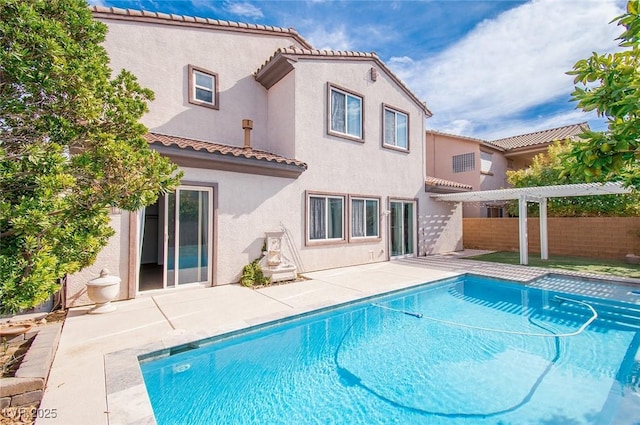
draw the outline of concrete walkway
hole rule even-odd
[[[336,304],[469,272],[527,281],[545,274],[548,270],[499,265],[458,259],[443,256],[378,263],[304,274],[309,280],[254,290],[235,285],[177,290],[116,303],[117,311],[103,315],[88,315],[89,307],[71,309],[65,322],[60,342],[40,409],[41,413],[54,412],[56,417],[38,419],[37,424],[53,423],[70,425],[103,424],[109,423],[105,384],[105,354],[179,337],[215,335]],[[118,421],[112,416],[111,425]]]

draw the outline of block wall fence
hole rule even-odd
[[[548,246],[550,255],[562,255],[623,260],[627,254],[640,255],[640,217],[548,217]],[[463,218],[463,245],[465,249],[482,249],[500,251],[519,251],[518,218]],[[540,253],[539,219],[530,217],[527,221],[528,235],[529,239],[528,244],[529,252]]]

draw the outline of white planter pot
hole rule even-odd
[[[97,305],[93,309],[88,312],[91,314],[101,314],[110,312],[115,310],[116,308],[111,302],[118,296],[120,288],[120,283],[121,279],[115,276],[110,276],[107,269],[103,269],[101,272],[99,277],[90,281],[86,284],[88,297]]]

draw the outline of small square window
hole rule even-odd
[[[215,109],[219,109],[218,100],[218,78],[217,74],[207,70],[190,65],[189,66],[189,101],[190,103]]]
[[[328,107],[329,113],[329,132],[336,135],[361,140],[363,139],[363,99],[359,96],[341,89],[329,86],[329,103]]]
[[[391,108],[384,105],[383,110],[384,115],[383,122],[384,127],[383,134],[383,146],[404,150],[408,150],[409,146],[408,130],[409,122],[408,114]]]

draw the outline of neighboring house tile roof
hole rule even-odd
[[[375,52],[365,53],[367,52],[324,50],[292,47],[278,49],[254,74],[256,80],[262,84],[268,89],[289,73],[294,67],[296,60],[302,57],[309,59],[352,60],[363,60],[372,61],[388,75],[423,111],[429,118],[433,113],[427,108],[426,103],[420,100],[379,58]]]
[[[426,134],[440,135],[442,136],[449,137],[457,139],[462,139],[481,144],[495,150],[503,152],[505,149],[499,146],[494,145],[487,141],[477,138],[466,136],[457,135],[436,130],[426,130]]]
[[[306,48],[313,48],[294,28],[284,28],[266,25],[243,23],[214,19],[146,11],[99,6],[90,6],[90,9],[95,17],[122,20],[133,20],[137,21],[159,23],[182,26],[187,26],[208,29],[257,33],[266,33],[272,35],[279,35],[288,36],[293,38]]]
[[[550,143],[556,140],[563,140],[574,137],[586,130],[590,129],[589,127],[587,122],[580,123],[546,130],[490,141],[488,143],[502,148],[508,150],[531,146]]]
[[[294,166],[303,170],[307,170],[307,164],[301,161],[291,159],[264,151],[251,148],[238,147],[196,140],[175,136],[166,135],[154,133],[148,133],[145,137],[149,144],[154,145],[162,145],[166,147],[175,147],[181,149],[205,152],[216,155],[233,157],[285,165]]]
[[[429,192],[451,192],[470,191],[474,188],[470,185],[469,185],[453,181],[451,181],[431,176],[427,176],[425,180],[425,190]]]

